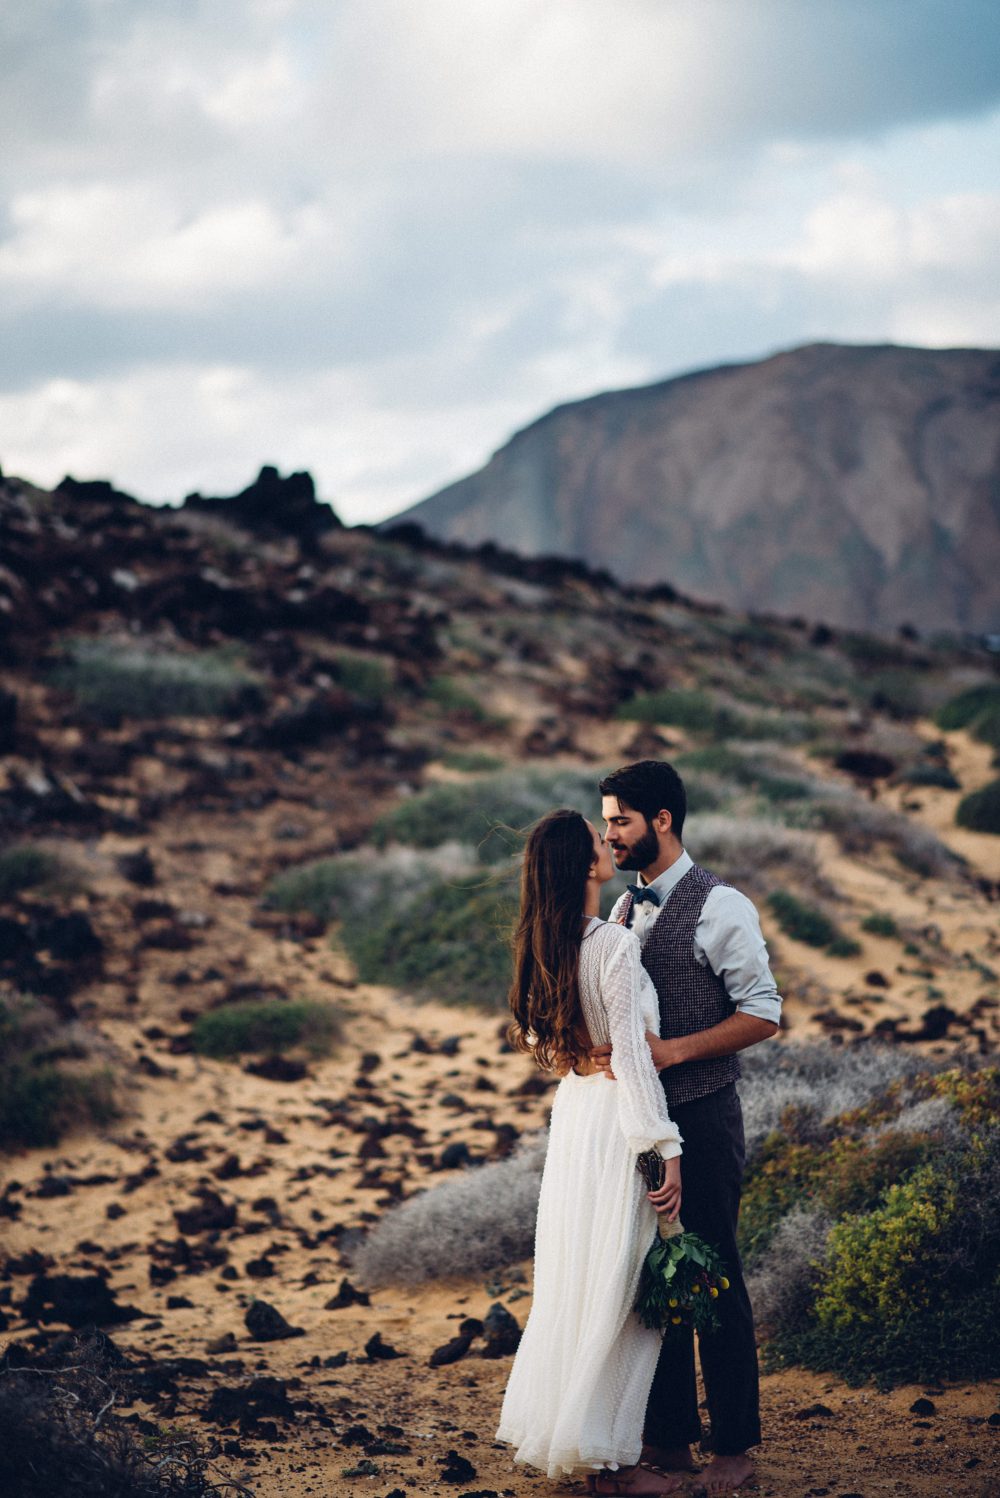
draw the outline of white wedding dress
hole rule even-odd
[[[662,1087],[652,1062],[644,1031],[659,1029],[657,994],[641,961],[639,940],[630,930],[592,918],[581,945],[580,996],[587,1029],[594,1045],[611,1042],[615,1082],[600,1074],[564,1076],[555,1094],[536,1225],[534,1301],[506,1389],[497,1439],[516,1446],[515,1458],[554,1477],[636,1462],[640,1455],[645,1407],[660,1347],[660,1334],[643,1328],[633,1309],[642,1263],[656,1233],[656,1215],[636,1166],[636,1155],[656,1146],[665,1159],[680,1154],[680,1135],[669,1117]]]

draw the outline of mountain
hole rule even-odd
[[[471,543],[497,541],[526,554],[553,553],[580,558],[639,585],[667,581],[688,594],[735,608],[805,616],[834,624],[889,630],[908,622],[924,630],[996,631],[1000,618],[1000,351],[815,344],[749,364],[719,367],[631,390],[611,392],[561,406],[515,435],[483,469],[435,493],[394,521],[416,521],[435,537]]]

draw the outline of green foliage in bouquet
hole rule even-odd
[[[730,1288],[723,1264],[717,1252],[696,1234],[682,1231],[670,1237],[657,1237],[644,1262],[635,1307],[641,1321],[648,1328],[668,1333],[691,1326],[700,1334],[718,1329],[719,1320],[716,1302],[720,1294]]]

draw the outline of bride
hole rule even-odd
[[[555,1095],[536,1226],[534,1302],[506,1389],[497,1438],[516,1447],[515,1460],[543,1470],[551,1477],[587,1473],[593,1493],[654,1494],[676,1492],[677,1481],[639,1464],[644,1413],[660,1347],[660,1335],[643,1327],[632,1309],[643,1261],[655,1235],[656,1211],[675,1219],[681,1207],[680,1136],[670,1117],[644,1032],[659,1029],[656,992],[640,960],[640,941],[630,930],[598,919],[600,889],[614,874],[610,849],[589,822],[575,810],[556,810],[540,820],[526,844],[510,1001],[514,1019],[510,1034],[517,1047],[533,1053],[538,1064],[564,1074]],[[648,1193],[636,1166],[637,1155],[652,1149],[664,1159],[663,1185]],[[613,1083],[587,1061],[591,1047],[612,1043]]]

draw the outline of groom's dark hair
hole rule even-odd
[[[687,806],[684,784],[678,772],[666,761],[643,760],[617,769],[600,781],[599,789],[602,796],[613,796],[622,804],[641,813],[650,825],[660,810],[669,810],[672,820],[672,831],[677,838],[681,839]]]

